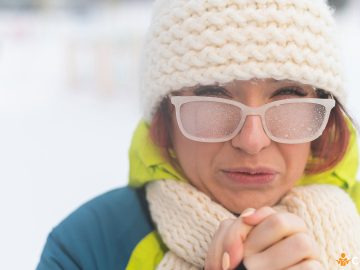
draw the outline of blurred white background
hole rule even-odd
[[[127,153],[132,133],[140,117],[137,77],[138,63],[146,29],[150,19],[151,1],[134,1],[130,2],[112,1],[90,1],[86,4],[73,5],[77,2],[37,0],[35,9],[29,0],[18,6],[13,5],[16,1],[0,1],[0,214],[0,269],[35,269],[48,232],[68,214],[82,203],[99,194],[127,183],[128,167]],[[336,14],[340,29],[339,40],[342,44],[347,83],[349,91],[349,111],[360,124],[360,92],[359,88],[360,42],[360,0],[353,0]]]

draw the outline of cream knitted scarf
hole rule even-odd
[[[203,269],[208,247],[215,232],[222,220],[236,217],[220,205],[214,202],[206,195],[189,184],[172,180],[159,180],[148,184],[146,188],[150,211],[153,220],[162,239],[169,249],[162,260],[157,269],[170,270],[194,270]],[[296,214],[304,220],[310,233],[318,243],[321,253],[320,260],[325,269],[340,269],[337,261],[342,253],[346,254],[348,259],[356,256],[360,257],[360,218],[353,203],[347,194],[338,187],[329,185],[310,185],[294,188],[282,198],[278,205],[274,207],[277,211],[286,211]],[[349,263],[345,269],[359,269],[360,266]]]

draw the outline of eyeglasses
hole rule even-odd
[[[320,136],[325,128],[331,111],[335,104],[335,99],[303,98],[299,98],[285,99],[271,102],[256,108],[247,106],[239,102],[233,100],[215,97],[195,96],[170,96],[171,102],[175,107],[178,125],[183,135],[189,139],[201,142],[224,142],[230,140],[236,136],[243,126],[248,115],[256,115],[261,117],[263,128],[268,137],[272,140],[276,142],[288,144],[293,144],[309,142],[314,140]]]

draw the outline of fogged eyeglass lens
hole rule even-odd
[[[208,101],[196,101],[183,104],[180,109],[180,116],[183,127],[187,133],[193,136],[201,138],[215,139],[225,137],[234,132],[241,118],[241,110],[234,105]]]
[[[311,103],[291,103],[289,104],[284,104],[270,108],[266,111],[265,118],[266,125],[272,135],[278,138],[285,139],[304,139],[313,137],[319,130],[324,122],[326,114],[326,109],[323,105]]]

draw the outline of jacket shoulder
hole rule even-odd
[[[37,270],[50,269],[125,269],[129,259],[133,250],[140,241],[153,230],[153,228],[147,207],[144,190],[124,187],[110,191],[95,198],[78,208],[56,227],[53,230],[49,235],[38,266]]]

